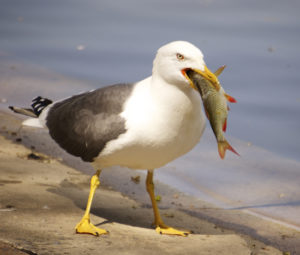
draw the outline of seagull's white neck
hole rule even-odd
[[[186,83],[171,84],[164,80],[161,76],[154,73],[148,81],[149,83],[149,90],[152,96],[156,102],[160,102],[162,104],[167,104],[169,108],[172,104],[175,107],[180,107],[183,105],[190,105],[190,107],[196,107],[201,109],[201,104],[198,103],[202,101],[199,93],[193,89]]]

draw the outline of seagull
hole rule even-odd
[[[183,41],[173,41],[159,48],[153,62],[152,75],[138,82],[130,84],[116,84],[79,94],[56,102],[39,96],[32,101],[32,108],[21,108],[10,106],[10,110],[33,117],[22,122],[24,126],[44,127],[48,129],[50,135],[58,144],[62,148],[69,153],[91,163],[95,169],[96,173],[91,179],[90,191],[85,212],[82,218],[75,228],[77,233],[85,233],[99,236],[108,232],[92,224],[90,220],[90,211],[95,191],[100,184],[99,177],[102,169],[116,165],[127,167],[133,169],[142,169],[147,170],[146,189],[149,194],[154,214],[154,224],[156,231],[161,234],[187,236],[190,232],[176,229],[166,225],[161,218],[155,197],[153,178],[154,170],[187,153],[199,142],[205,128],[205,117],[202,110],[202,101],[199,91],[187,74],[190,69],[200,74],[214,86],[219,83],[216,75],[207,68],[201,50],[189,42]]]

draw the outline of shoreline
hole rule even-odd
[[[159,246],[175,245],[178,241],[191,254],[196,254],[203,247],[194,243],[199,241],[205,248],[201,254],[217,254],[221,252],[217,249],[229,249],[228,254],[237,254],[235,250],[230,251],[229,246],[243,254],[283,254],[276,249],[294,254],[300,249],[300,232],[255,216],[233,208],[220,208],[212,204],[186,194],[161,182],[161,174],[155,175],[156,194],[161,196],[162,200],[159,204],[162,215],[168,224],[184,229],[192,229],[195,233],[188,241],[171,237],[159,237],[150,226],[153,218],[151,206],[144,184],[145,175],[143,171],[134,171],[118,167],[114,167],[109,170],[104,170],[101,175],[101,187],[96,193],[95,204],[92,211],[92,219],[97,219],[100,224],[107,221],[119,224],[116,228],[120,235],[114,240],[116,236],[102,238],[111,243],[111,247],[106,247],[112,255],[118,245],[114,247],[114,243],[127,237],[120,233],[120,229],[127,230],[135,227],[127,243],[130,247],[135,238],[134,233],[146,233],[140,241],[144,242],[150,236],[151,241],[146,249],[150,249],[154,244],[157,253],[169,254]],[[29,171],[21,171],[19,176],[12,176],[6,167],[0,166],[1,179],[5,180],[0,187],[3,188],[0,203],[2,210],[18,201],[18,195],[9,197],[13,203],[2,204],[4,199],[24,182],[22,177],[30,175],[30,169],[38,170],[38,166],[45,165],[45,172],[40,172],[39,178],[55,178],[55,183],[50,188],[48,182],[34,183],[33,187],[51,200],[53,193],[58,202],[65,201],[68,205],[72,213],[76,210],[76,216],[72,216],[73,222],[66,225],[60,221],[55,221],[58,215],[68,221],[70,220],[55,209],[52,213],[53,221],[50,229],[55,232],[54,226],[64,225],[60,238],[55,235],[51,236],[54,243],[61,238],[79,241],[89,240],[91,246],[95,247],[92,241],[93,237],[74,235],[73,229],[78,220],[82,217],[87,197],[90,177],[95,173],[90,165],[68,154],[59,148],[44,129],[20,128],[22,119],[20,115],[13,114],[8,110],[2,110],[4,105],[13,104],[17,101],[21,105],[32,98],[32,94],[57,95],[57,90],[62,91],[61,98],[70,93],[71,83],[74,93],[79,92],[84,83],[51,73],[41,68],[29,67],[21,63],[15,64],[9,62],[1,65],[1,89],[7,102],[0,106],[0,135],[3,146],[0,144],[0,156],[12,156],[8,160],[10,167],[17,167],[17,161],[21,160],[18,165]],[[19,237],[12,232],[13,228],[4,229],[12,234],[9,240],[5,234],[0,223],[0,239],[38,254],[47,254],[42,252],[45,247],[52,250],[51,254],[59,248],[46,244],[45,238],[39,242],[39,238],[28,241],[26,225]],[[17,156],[25,150],[27,155],[31,152],[44,155],[53,163],[37,162]],[[29,212],[24,216],[17,208],[12,214],[17,213],[21,223],[25,225],[36,220],[31,217]],[[81,177],[83,181],[79,184],[70,177],[67,182],[61,177],[58,181],[58,176],[68,176],[69,171]],[[68,242],[63,242],[62,246],[72,254],[82,254],[87,250],[73,250]],[[130,254],[139,254],[146,251],[140,248],[136,250],[132,249]],[[47,173],[47,167],[56,165],[53,173]],[[31,214],[41,214],[41,208],[34,208]],[[140,175],[140,182],[134,183],[131,178]],[[176,161],[179,167],[183,167],[188,163]],[[35,199],[27,197],[28,203],[34,203]],[[40,229],[34,228],[33,234],[38,235]],[[114,203],[110,200],[111,196],[118,198]],[[11,148],[11,152],[1,153],[7,148]],[[133,207],[124,205],[124,201],[128,201]],[[32,182],[28,179],[27,187],[31,187]],[[74,191],[75,196],[70,196],[70,190]],[[189,157],[193,159],[193,153],[189,153]],[[36,223],[44,224],[39,219]],[[217,241],[221,246],[215,247]],[[180,251],[172,250],[175,254]],[[15,184],[9,181],[18,181]],[[82,246],[88,249],[83,242]],[[78,194],[83,191],[84,195]],[[116,206],[122,205],[121,209]],[[175,167],[171,165],[170,170]],[[50,177],[45,176],[46,172]],[[57,207],[54,202],[53,207]]]

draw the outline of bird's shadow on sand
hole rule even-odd
[[[92,213],[91,220],[94,225],[101,226],[110,223],[117,223],[149,229],[153,229],[152,223],[153,221],[153,212],[150,200],[148,204],[140,204],[116,191],[105,189],[107,188],[100,187],[96,192],[92,206],[91,213]],[[166,224],[179,229],[191,230],[194,234],[209,235],[221,235],[233,233],[229,230],[225,228],[232,229],[233,223],[228,223],[212,216],[210,217],[203,213],[183,208],[160,208],[160,212]],[[89,193],[89,186],[82,187],[65,180],[56,188],[49,188],[48,191],[57,195],[70,199],[76,206],[82,210],[82,215],[83,215],[86,205]],[[234,228],[239,230],[244,234],[250,234],[258,237],[256,230],[246,226],[237,224]],[[93,219],[93,215],[103,218],[103,221],[97,222],[97,220]],[[263,241],[268,243],[268,239]],[[146,192],[145,190],[145,196],[148,196]],[[203,220],[207,222],[209,223],[203,223]],[[78,221],[81,220],[79,216]]]
[[[104,221],[100,222],[96,222],[92,220],[94,225],[98,226],[106,224],[115,222],[128,225],[145,228],[152,228],[151,224],[153,220],[153,214],[152,207],[148,204],[139,204],[129,198],[122,195],[121,193],[101,187],[96,190],[91,209],[91,214],[98,216],[105,219]],[[48,191],[57,195],[65,197],[71,200],[75,205],[77,207],[84,211],[85,211],[88,198],[89,194],[89,187],[83,188],[78,186],[65,180],[64,180],[58,188],[49,188]],[[145,196],[147,195],[145,190]]]
[[[223,235],[237,233],[254,238],[261,241],[265,244],[274,246],[279,248],[278,240],[268,236],[261,235],[255,228],[243,223],[239,223],[224,219],[213,214],[205,213],[205,209],[196,211],[185,208],[168,208],[160,208],[160,212],[166,224],[175,228],[183,230],[190,230],[193,234],[200,235]],[[91,220],[93,224],[101,228],[107,229],[106,224],[116,223],[148,229],[155,229],[152,225],[153,219],[153,213],[151,203],[147,204],[140,204],[118,192],[101,187],[97,191],[95,195],[91,211]],[[51,187],[47,191],[66,198],[72,201],[76,207],[82,210],[82,215],[78,215],[78,222],[83,215],[86,207],[87,200],[89,193],[89,188],[87,184],[83,187],[64,180],[58,187]],[[220,210],[223,210],[222,214],[233,210],[218,209],[220,214]],[[100,222],[93,215],[103,218]],[[246,237],[245,240],[251,242]],[[147,195],[145,190],[145,197]]]
[[[149,203],[139,203],[123,195],[119,192],[113,190],[109,190],[105,187],[101,187],[96,190],[91,210],[91,222],[97,226],[105,229],[105,224],[113,223],[117,223],[148,229],[154,229],[153,224],[154,217],[150,200],[149,198]],[[223,235],[227,233],[215,227],[215,224],[211,223],[207,224],[208,226],[203,227],[203,221],[200,221],[195,217],[181,209],[175,208],[172,206],[169,207],[158,204],[160,212],[165,224],[178,229],[191,231],[193,234],[210,235]],[[82,215],[78,216],[78,221],[84,213],[89,193],[89,185],[87,184],[83,187],[64,180],[56,188],[50,187],[48,191],[57,195],[67,198],[73,202],[76,207],[82,209]],[[93,216],[93,214],[104,219],[102,221],[96,220]],[[145,196],[148,197],[146,190],[145,191]]]

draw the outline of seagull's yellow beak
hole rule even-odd
[[[220,68],[220,69],[222,68],[222,70],[217,70],[216,74],[215,74],[208,69],[207,66],[204,66],[204,71],[197,69],[192,69],[193,71],[198,73],[205,79],[209,81],[209,85],[210,83],[217,91],[220,89],[220,85],[219,81],[217,77],[223,70],[225,67],[226,66]],[[189,82],[191,87],[198,91],[198,89],[197,87],[189,77],[186,72],[190,69],[184,69],[183,68],[182,73],[186,78]]]
[[[220,87],[220,83],[217,77],[217,75],[221,73],[225,67],[220,71],[217,73],[216,74],[210,71],[207,67],[208,66],[204,66],[204,71],[199,70],[199,69],[193,70],[201,75],[204,79],[208,80],[211,85],[218,91],[219,91]]]

